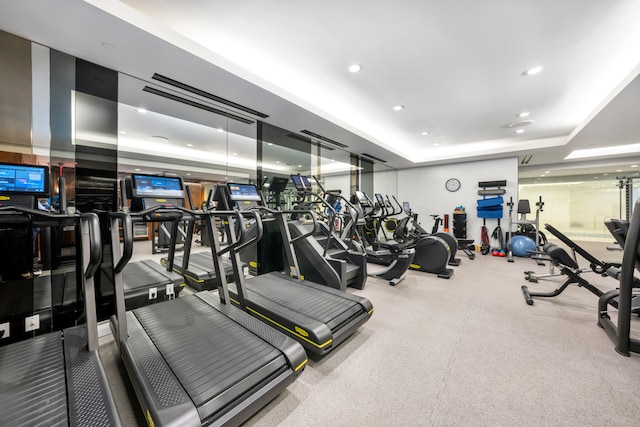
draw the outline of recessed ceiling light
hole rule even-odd
[[[147,111],[145,108],[143,108],[141,107],[137,109],[138,112],[143,114],[148,112]]]
[[[430,132],[428,131],[424,131],[420,133],[422,134],[420,135],[426,136],[430,134]]]
[[[393,107],[394,112],[395,111],[399,111],[405,108],[403,105],[397,105]]]
[[[163,136],[155,135],[156,136],[151,136],[151,138],[153,141],[160,142],[168,142],[169,140],[168,138]]]
[[[636,168],[639,166],[636,164],[634,164],[629,166],[632,168]]]
[[[103,48],[108,49],[115,49],[116,47],[116,46],[110,43],[106,42],[102,42],[101,45]]]
[[[189,147],[193,147],[195,145],[188,143],[190,144],[186,144],[188,148]]]
[[[272,143],[268,143],[269,146],[272,146],[274,144]]]
[[[550,173],[550,171],[546,171],[543,173],[548,174]]]
[[[544,175],[540,175],[540,177],[547,177]]]
[[[530,76],[530,75],[534,75],[540,73],[543,69],[543,67],[541,66],[537,66],[532,68],[531,68],[523,72],[523,75]]]
[[[607,173],[602,174],[605,176],[606,176],[610,175]]]
[[[357,73],[361,71],[363,67],[359,64],[353,64],[349,66],[348,69],[351,73]]]
[[[235,155],[233,156],[237,156],[239,154],[235,152],[231,154]]]
[[[281,161],[276,161],[277,164],[281,163],[279,162]]]
[[[616,170],[616,172],[623,172],[621,171],[623,170],[620,169]]]
[[[510,128],[514,128],[527,126],[535,122],[532,120],[520,120],[522,121],[513,122],[508,124],[509,129]]]
[[[515,133],[520,134],[524,133],[526,131],[523,129],[517,129],[515,132]]]
[[[335,159],[329,159],[333,162],[335,162]]]
[[[192,174],[190,173],[186,173],[187,176],[190,176]]]
[[[217,131],[221,133],[224,132],[224,129],[220,128],[217,128]]]
[[[119,131],[119,134],[123,134],[124,135],[128,133],[125,131]]]
[[[303,165],[298,165],[299,168],[303,167],[301,166]]]
[[[520,113],[516,116],[521,118],[528,117],[530,114],[530,112],[525,111]]]
[[[439,146],[439,143],[434,143],[433,146]]]
[[[135,171],[140,171],[141,169],[140,168],[136,168]]]
[[[600,177],[594,176],[593,179],[597,179]]]

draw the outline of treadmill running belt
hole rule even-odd
[[[195,266],[206,271],[215,273],[215,269],[212,257],[210,253],[206,252],[200,252],[191,254],[189,260],[191,265]],[[234,273],[232,264],[226,257],[223,261],[224,269],[228,276]],[[173,263],[180,266],[182,262],[182,258],[176,257],[176,260],[180,260]]]
[[[59,426],[68,426],[68,421],[64,361],[61,334],[56,332],[23,341],[0,348],[0,363],[3,368],[3,376],[0,380],[0,412],[4,417],[0,422],[3,425],[20,426],[24,425]]]
[[[134,313],[196,406],[203,420],[215,413],[268,378],[277,375],[287,363],[279,351],[194,295],[173,300],[170,304],[162,303],[136,309]]]
[[[281,305],[324,323],[332,330],[338,328],[342,322],[347,322],[354,316],[360,314],[363,309],[359,303],[336,294],[317,289],[310,285],[283,277],[278,277],[277,273],[273,273],[259,276],[259,281],[253,282],[253,278],[246,282],[247,289]],[[235,284],[230,284],[230,290],[236,291]]]

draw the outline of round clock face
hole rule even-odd
[[[456,191],[460,188],[461,184],[459,180],[455,178],[450,178],[452,179],[447,180],[445,186],[447,190],[452,192]]]

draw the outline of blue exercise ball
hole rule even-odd
[[[511,238],[511,246],[513,255],[520,257],[527,257],[531,256],[531,253],[527,251],[535,251],[536,249],[534,240],[526,236],[520,235],[516,235]]]

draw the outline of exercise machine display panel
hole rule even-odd
[[[302,180],[302,177],[299,175],[291,175],[292,182],[293,182],[297,190],[302,191],[303,191],[306,189],[305,185]]]
[[[403,202],[403,211],[408,214],[412,211],[411,210],[409,202]]]
[[[20,165],[4,163],[0,163],[0,193],[12,195],[29,195],[43,197],[49,195],[49,172],[47,166]]]
[[[172,177],[148,175],[136,174],[132,174],[132,188],[134,197],[149,198],[155,198],[160,197],[184,199],[184,189],[182,181],[179,177]]]
[[[243,184],[229,183],[227,184],[229,191],[231,200],[236,201],[261,201],[261,197],[257,190],[256,186],[252,184]]]

